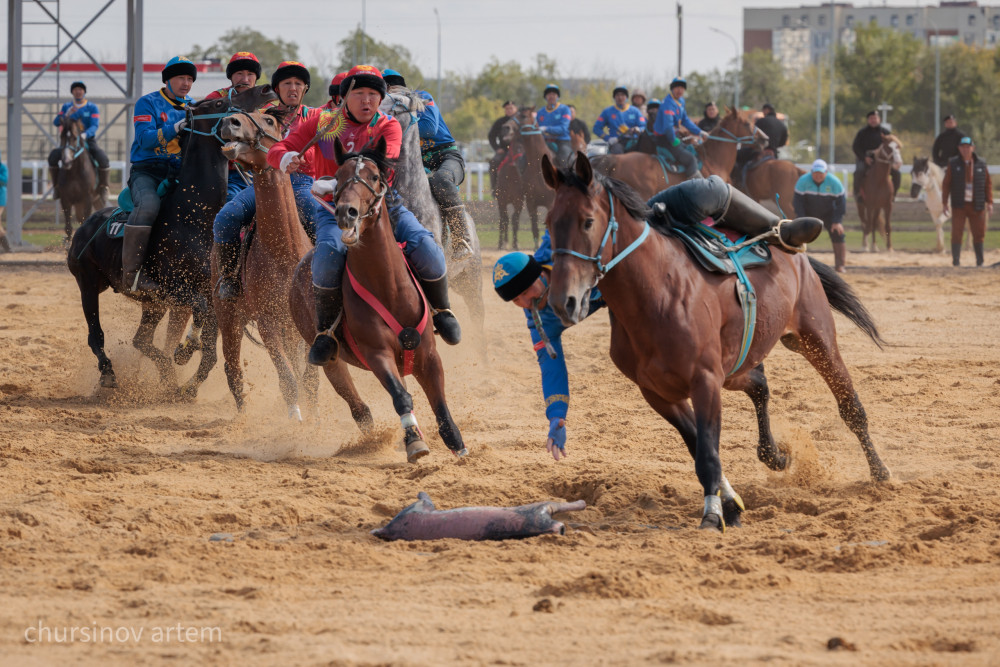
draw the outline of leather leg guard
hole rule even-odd
[[[846,243],[841,242],[832,243],[835,261],[835,270],[840,273],[846,273],[846,257],[847,253],[846,248]]]
[[[140,293],[138,292],[153,293],[159,290],[159,285],[153,281],[141,270],[148,248],[151,231],[151,226],[125,224],[122,254],[123,280],[123,285],[126,292]]]
[[[448,294],[447,275],[434,281],[419,279],[420,283],[433,312],[433,323],[436,331],[447,344],[456,345],[461,341],[461,328],[459,322],[450,308],[450,303]]]
[[[318,332],[309,351],[308,362],[313,365],[322,366],[331,361],[336,360],[339,352],[339,343],[336,338],[335,331],[341,320],[343,305],[343,295],[341,287],[329,288],[322,288],[314,285],[313,290],[317,315],[317,326]]]
[[[97,194],[102,201],[107,201],[109,194],[109,180],[110,168],[98,168],[98,175]]]
[[[240,278],[238,274],[238,264],[241,245],[238,241],[228,243],[217,243],[219,263],[220,279],[218,293],[220,300],[230,302],[235,301],[239,296],[241,292]]]
[[[951,247],[953,266],[960,266],[960,258],[962,246],[961,243],[952,243]]]
[[[471,236],[466,220],[466,211],[463,204],[442,209],[443,220],[450,232],[452,259],[462,259],[473,253],[473,246]]]
[[[55,167],[49,166],[50,178],[52,185],[52,199],[55,200],[60,198],[58,187],[60,170],[60,167],[56,166]]]
[[[791,251],[800,251],[804,245],[810,243],[816,239],[824,228],[822,221],[816,218],[808,217],[798,218],[794,220],[783,220],[747,195],[730,185],[730,200],[729,205],[721,221],[727,226],[749,236],[757,236],[776,228],[779,233],[767,241]]]
[[[979,267],[983,266],[984,262],[984,243],[974,243],[973,246],[974,251],[976,260],[976,266]]]

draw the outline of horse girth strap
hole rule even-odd
[[[639,236],[620,253],[614,257],[605,265],[601,260],[601,256],[610,236],[612,251],[617,242],[617,232],[619,225],[614,214],[614,198],[612,193],[608,190],[609,210],[608,225],[597,252],[594,256],[589,256],[570,249],[558,248],[553,250],[553,254],[563,254],[572,256],[595,264],[598,274],[598,281],[602,278],[616,265],[624,259],[643,243],[649,235],[650,231],[649,223],[645,220],[643,230]]]

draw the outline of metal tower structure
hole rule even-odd
[[[22,210],[23,179],[22,175],[23,121],[27,117],[55,146],[59,142],[50,130],[50,118],[40,122],[26,104],[58,104],[66,101],[60,82],[60,58],[71,46],[75,46],[110,80],[121,95],[114,97],[88,97],[89,101],[100,104],[123,104],[118,114],[102,125],[98,139],[123,115],[126,125],[127,142],[131,144],[133,131],[132,112],[135,102],[141,95],[143,64],[142,56],[143,0],[106,0],[83,27],[74,34],[61,21],[60,0],[8,0],[8,23],[7,140],[6,155],[9,171],[7,218],[9,239],[12,245],[21,245],[22,226],[36,207],[24,214]],[[102,18],[110,7],[117,3],[126,5],[127,21],[126,42],[126,73],[124,85],[103,67],[80,40],[84,32]],[[53,50],[53,54],[40,71],[24,73],[23,68],[25,49]],[[29,25],[33,35],[42,35],[42,42],[24,44],[24,27]],[[46,83],[42,76],[48,72],[55,72],[55,84]]]

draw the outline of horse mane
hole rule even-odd
[[[637,192],[624,182],[594,171],[593,177],[598,183],[621,203],[631,217],[637,220],[646,220],[649,216],[650,210],[646,203]],[[560,168],[559,173],[562,181],[566,184],[576,188],[584,194],[590,196],[591,194],[588,184],[578,177],[574,170],[569,168]]]

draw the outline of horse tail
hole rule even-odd
[[[883,349],[884,340],[879,332],[872,316],[851,288],[836,272],[833,268],[809,256],[809,263],[820,279],[825,294],[832,309],[844,315],[873,340],[879,348]]]

